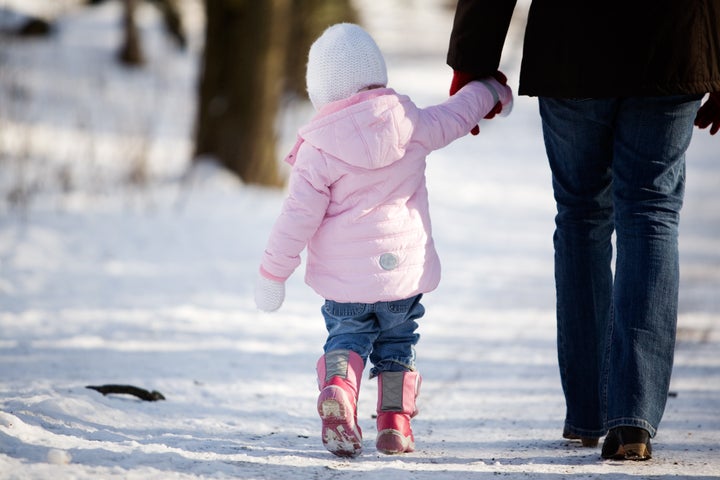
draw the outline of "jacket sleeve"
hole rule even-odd
[[[498,70],[503,47],[517,0],[459,0],[457,5],[447,58],[447,63],[453,70],[465,72],[475,75],[479,78],[488,76]]]
[[[444,147],[453,141],[468,134],[473,127],[492,109],[499,99],[491,92],[489,88],[479,81],[472,81],[466,85],[454,95],[450,97],[443,103],[419,110],[418,120],[413,135],[413,140],[423,145],[426,150],[431,151]],[[508,100],[504,96],[503,101]]]
[[[306,143],[298,152],[296,161],[290,174],[287,197],[283,203],[280,214],[273,227],[262,258],[261,271],[264,275],[279,281],[285,281],[301,263],[300,255],[323,221],[330,199],[330,181],[327,177],[324,158],[322,154]]]

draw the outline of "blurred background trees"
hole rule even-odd
[[[238,176],[245,183],[280,187],[285,182],[280,173],[276,126],[280,110],[292,100],[306,99],[305,72],[308,51],[312,42],[330,25],[340,22],[359,22],[352,0],[68,0],[47,5],[47,17],[29,17],[9,28],[0,24],[0,35],[35,36],[64,35],[56,25],[56,16],[78,6],[99,8],[94,12],[110,12],[112,20],[116,15],[119,37],[113,53],[120,64],[136,71],[127,75],[116,76],[97,61],[87,70],[96,76],[80,77],[90,85],[110,90],[113,81],[148,82],[147,104],[129,109],[138,111],[166,105],[167,82],[176,83],[180,81],[172,70],[172,59],[154,56],[157,46],[156,31],[148,29],[148,13],[159,16],[162,27],[161,36],[180,51],[197,52],[188,46],[190,34],[199,23],[204,23],[204,36],[199,43],[202,47],[197,78],[197,101],[191,128],[190,155],[194,164],[208,158],[216,161]],[[28,91],[33,84],[10,77],[13,72],[5,66],[0,70],[7,78],[13,102],[0,102],[0,113],[33,112],[24,104],[34,98]],[[123,134],[144,139],[143,155],[148,158],[152,144],[150,129],[161,128],[151,119],[155,113],[130,121]],[[79,106],[82,118],[76,120],[88,139],[89,158],[94,158],[101,137],[93,135],[95,125],[92,116],[96,102],[89,100],[87,106]],[[35,143],[28,138],[25,157],[31,156]],[[24,12],[25,0],[14,0],[15,10]],[[10,9],[0,6],[0,11],[8,18]],[[96,36],[87,40],[104,46]],[[107,154],[102,160],[111,163]],[[123,148],[133,142],[124,141]],[[127,102],[137,101],[122,97]]]
[[[130,66],[142,66],[145,62],[140,32],[137,23],[137,13],[138,7],[142,0],[123,0],[123,39],[118,54],[119,60],[124,64]],[[185,49],[187,41],[182,21],[178,0],[146,0],[155,5],[162,14],[166,33],[172,38],[180,49]],[[86,0],[87,4],[91,6],[98,5],[108,0]]]
[[[340,22],[358,22],[358,15],[349,0],[204,0],[206,22],[204,50],[200,73],[193,160],[213,158],[241,178],[244,182],[269,186],[282,186],[283,180],[279,174],[277,160],[275,124],[282,98],[286,95],[305,98],[305,73],[307,53],[313,41],[330,25]],[[122,0],[124,4],[124,39],[118,56],[125,65],[138,66],[146,62],[135,18],[138,4],[143,1],[154,3],[162,11],[167,32],[176,40],[180,49],[185,47],[181,16],[175,0]],[[107,0],[88,0],[88,4],[97,4]]]
[[[283,95],[305,96],[305,68],[308,49],[316,37],[329,25],[342,21],[357,22],[357,15],[349,0],[205,0],[206,34],[200,77],[195,137],[194,159],[212,157],[239,176],[244,182],[270,186],[280,186],[283,182],[278,169],[275,124]]]

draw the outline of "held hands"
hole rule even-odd
[[[694,123],[697,126],[702,129],[710,126],[710,134],[715,135],[720,129],[720,92],[712,92],[709,96],[708,100],[701,106],[697,113]]]
[[[474,80],[480,80],[477,76],[464,72],[458,71],[454,71],[449,92],[451,96],[458,92],[460,89],[468,83]],[[500,98],[499,100],[493,108],[484,118],[487,119],[492,119],[496,115],[502,113],[502,117],[509,114],[512,107],[512,97],[510,93],[510,99],[503,103],[503,98],[501,95],[501,91],[496,90],[496,92]],[[507,78],[502,72],[496,71],[492,77],[498,83],[503,86],[507,87]],[[470,131],[474,135],[479,135],[479,126],[477,125]],[[503,107],[509,105],[509,108]]]
[[[272,312],[278,310],[281,306],[285,297],[285,283],[269,279],[260,274],[257,278],[255,288],[255,302],[258,309],[267,312]]]

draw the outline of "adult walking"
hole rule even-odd
[[[567,409],[563,437],[582,441],[583,446],[596,446],[603,435],[602,458],[644,460],[652,457],[650,438],[655,436],[666,405],[674,354],[679,283],[678,226],[685,185],[685,154],[690,142],[694,123],[715,133],[720,129],[720,0],[654,0],[586,2],[574,0],[534,0],[528,12],[518,94],[538,97],[546,151],[550,165],[557,212],[554,232],[558,360]],[[458,0],[447,60],[454,71],[451,95],[469,81],[496,73],[516,0]],[[616,234],[616,257],[613,275],[611,235]],[[711,92],[709,97],[699,110],[705,94]]]

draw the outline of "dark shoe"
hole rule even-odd
[[[597,446],[599,442],[599,438],[591,437],[586,437],[578,435],[572,433],[567,430],[563,430],[563,438],[571,440],[580,440],[583,447],[593,448]]]
[[[601,455],[603,459],[627,460],[632,460],[636,461],[647,460],[652,457],[652,451],[649,433],[643,428],[627,426],[612,428],[604,440]]]

